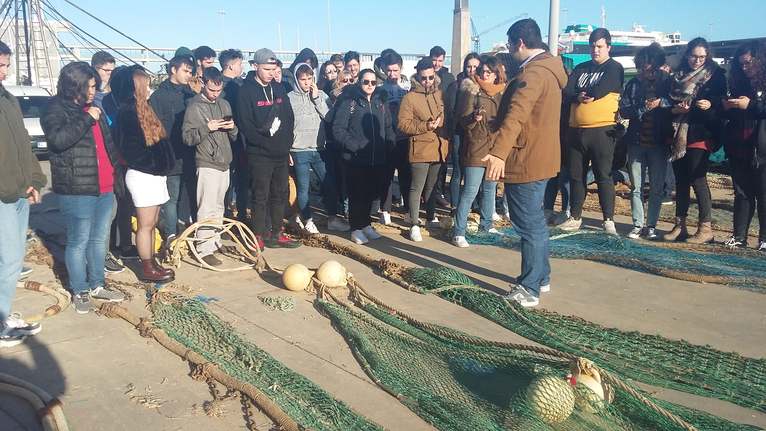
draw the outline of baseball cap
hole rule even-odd
[[[261,64],[276,63],[277,58],[273,51],[269,49],[265,48],[261,48],[255,52],[252,59],[251,64]]]

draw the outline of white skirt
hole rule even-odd
[[[161,205],[169,200],[169,196],[167,187],[166,176],[157,176],[130,169],[128,169],[125,179],[126,185],[131,195],[135,208],[141,208]]]

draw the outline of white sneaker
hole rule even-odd
[[[550,292],[551,288],[551,286],[549,282],[548,284],[540,286],[538,290],[542,293],[546,293]]]
[[[380,221],[381,221],[383,225],[389,225],[392,223],[391,220],[391,216],[389,212],[385,211],[384,211],[380,213]]]
[[[582,219],[576,219],[570,216],[567,220],[557,226],[558,229],[568,232],[574,232],[579,230],[582,224]]]
[[[639,239],[641,235],[643,229],[640,227],[634,226],[631,231],[627,234],[627,237],[631,239]]]
[[[539,305],[539,298],[534,296],[527,291],[524,287],[520,286],[515,286],[515,288],[507,295],[504,297],[509,301],[513,301],[518,303],[524,307],[533,307]]]
[[[370,240],[376,240],[381,238],[382,237],[370,224],[362,229],[362,231],[366,238]]]
[[[31,323],[24,321],[19,313],[13,313],[5,320],[5,332],[9,333],[8,335],[25,336],[36,335],[42,330],[40,323]]]
[[[759,245],[757,250],[761,252],[766,252],[766,241],[759,241]]]
[[[362,230],[355,230],[351,233],[351,237],[352,241],[359,245],[361,245],[365,244],[369,242],[369,240],[366,236]]]
[[[489,229],[486,232],[490,234],[500,234],[500,231],[497,229],[493,227]]]
[[[290,224],[295,228],[302,230],[304,229],[304,225],[302,221],[301,220],[299,215],[296,215],[291,221],[290,219]]]
[[[415,242],[420,242],[423,240],[421,234],[420,227],[418,226],[412,226],[410,230],[410,239]]]
[[[345,232],[350,230],[350,226],[349,226],[348,222],[337,216],[331,216],[328,220],[327,228],[331,231],[336,231]]]
[[[618,235],[617,231],[616,230],[615,224],[613,220],[606,220],[603,222],[603,226],[605,233],[612,235]]]
[[[454,236],[452,240],[453,245],[454,245],[460,248],[468,248],[469,244],[466,240],[464,236]]]
[[[309,233],[312,234],[317,234],[320,232],[319,231],[313,220],[314,219],[309,218],[305,223],[304,226],[304,230]]]
[[[439,220],[437,216],[434,216],[428,223],[429,226],[434,227],[441,227],[440,221]]]

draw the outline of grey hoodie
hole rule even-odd
[[[318,95],[315,99],[312,99],[310,93],[303,91],[300,87],[297,76],[295,76],[295,89],[288,94],[289,99],[293,110],[295,119],[294,126],[294,139],[291,151],[311,151],[324,150],[326,141],[324,120],[329,110],[328,97],[323,91],[319,90]],[[295,67],[296,72],[303,64],[310,67],[307,63],[303,63]]]
[[[197,147],[195,156],[197,167],[211,168],[223,171],[227,171],[232,160],[232,151],[230,142],[235,140],[238,134],[238,130],[236,126],[230,131],[210,131],[207,125],[208,121],[215,119],[221,119],[225,116],[232,116],[232,111],[230,104],[222,97],[218,97],[213,103],[205,97],[203,93],[199,93],[191,99],[185,113],[182,129],[183,142],[187,145]]]

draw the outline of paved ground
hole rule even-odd
[[[43,332],[22,345],[0,352],[0,370],[28,379],[62,399],[72,429],[149,430],[226,430],[245,429],[238,401],[229,401],[222,417],[208,417],[201,407],[210,397],[207,386],[188,377],[188,366],[157,344],[139,336],[136,330],[125,322],[91,314],[80,316],[70,309],[44,322]],[[553,291],[543,297],[543,308],[577,316],[599,324],[660,335],[757,357],[766,357],[766,296],[723,286],[683,282],[584,261],[553,260]],[[275,278],[260,279],[253,271],[219,274],[184,264],[176,280],[194,292],[218,299],[210,305],[213,311],[236,328],[242,335],[297,372],[303,374],[360,413],[390,430],[426,430],[432,428],[377,386],[363,372],[340,335],[331,326],[329,321],[315,310],[309,293],[286,293]],[[493,340],[527,342],[520,337],[464,309],[437,298],[410,293],[382,279],[356,261],[330,255],[327,251],[304,247],[295,251],[268,251],[269,263],[282,267],[297,261],[313,267],[330,258],[340,260],[374,295],[417,318],[449,326]],[[417,245],[396,234],[392,234],[366,248],[372,255],[389,257],[414,265],[442,264],[454,267],[497,289],[505,289],[521,263],[518,252],[483,246],[459,249],[432,237]],[[654,389],[659,397],[706,410],[737,421],[766,427],[766,416],[725,402],[702,399],[666,390]],[[33,416],[8,399],[0,397],[0,429],[25,429],[18,422],[29,424]],[[55,237],[62,232],[53,197],[47,194],[45,204],[34,210],[34,224]],[[298,306],[293,312],[269,312],[256,297],[263,294],[294,295]],[[50,300],[39,294],[20,290],[13,307],[24,313],[39,313]],[[43,265],[35,265],[34,280],[54,284],[53,272]],[[134,299],[126,305],[136,314],[145,313],[143,294],[136,290]],[[272,423],[260,414],[255,420],[259,430],[268,430]],[[115,280],[134,281],[135,276],[129,271],[114,276]],[[158,409],[140,403],[141,398],[157,400]],[[622,225],[617,228],[627,232],[628,226]]]

